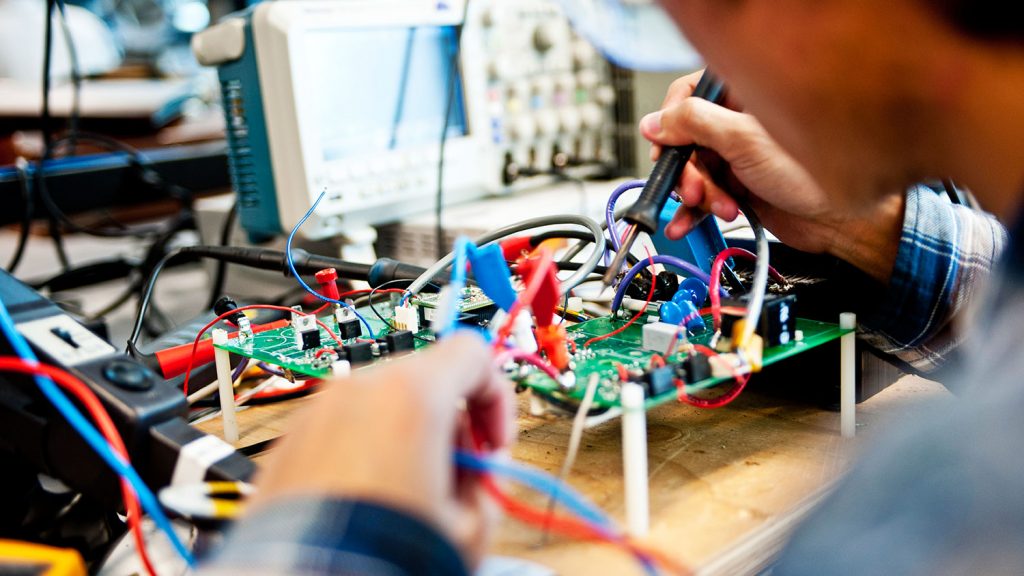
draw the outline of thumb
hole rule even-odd
[[[690,97],[645,116],[640,123],[640,130],[643,136],[655,144],[674,146],[681,146],[695,144],[716,151],[729,162],[729,153],[737,147],[737,143],[743,136],[750,118],[746,114],[734,111],[699,98]]]

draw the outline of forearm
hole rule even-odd
[[[885,287],[880,296],[861,316],[862,338],[881,351],[896,356],[921,372],[930,372],[945,364],[964,338],[960,320],[967,312],[970,303],[979,299],[987,284],[993,265],[999,258],[1006,243],[1006,230],[992,216],[961,206],[955,206],[930,191],[915,189],[907,194],[901,235]]]
[[[847,220],[836,226],[842,233],[835,236],[827,252],[858,269],[880,283],[888,284],[894,268],[903,237],[907,199],[904,194],[895,194],[879,202],[875,208],[868,214]]]

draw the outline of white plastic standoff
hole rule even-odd
[[[239,438],[238,426],[236,416],[236,409],[230,363],[229,352],[218,347],[227,342],[228,334],[224,329],[214,329],[213,334],[213,339],[215,354],[215,365],[218,380],[224,438],[229,443],[237,442]]]
[[[623,412],[622,417],[622,431],[625,498],[627,532],[632,536],[640,538],[646,536],[649,530],[648,462],[646,424],[646,413],[644,403],[644,389],[638,384],[629,382],[623,384],[620,397]]]
[[[856,428],[856,355],[855,351],[856,345],[856,336],[854,331],[841,336],[840,349],[840,368],[841,372],[840,391],[840,429],[842,437],[851,438],[855,436]],[[852,313],[841,313],[840,318],[840,328],[847,330],[856,330],[856,315]]]

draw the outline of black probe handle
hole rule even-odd
[[[638,199],[623,215],[623,219],[636,226],[642,231],[651,235],[658,229],[660,213],[679,181],[685,166],[697,147],[694,143],[692,145],[664,147],[658,160],[652,170]],[[724,94],[724,85],[710,71],[705,70],[692,95],[715,103],[719,102]]]

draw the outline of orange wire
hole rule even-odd
[[[95,423],[114,451],[130,464],[130,459],[120,434],[106,410],[93,391],[80,380],[71,374],[53,366],[33,363],[17,357],[0,357],[0,370],[45,376],[72,394],[88,411]],[[127,519],[142,564],[150,576],[157,576],[147,550],[140,523],[141,511],[137,496],[126,479],[121,479],[121,489],[127,513]]]

